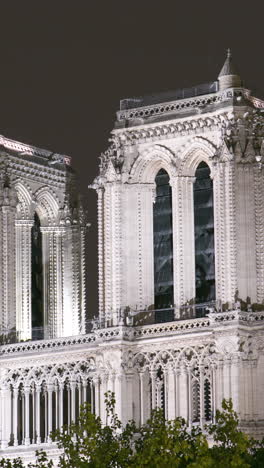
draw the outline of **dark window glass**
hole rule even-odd
[[[156,199],[154,205],[154,211],[153,215],[154,221],[154,282],[155,304],[155,309],[163,309],[171,307],[173,304],[173,259],[172,236],[172,205],[171,188],[169,184],[169,177],[166,171],[161,169],[158,173],[155,179],[156,185]],[[161,315],[163,313],[159,313],[160,317],[156,317],[157,321],[161,321],[173,319],[173,317],[167,317],[168,313]],[[169,310],[169,314],[173,316],[173,312]]]
[[[210,169],[206,163],[201,162],[197,168],[195,175],[196,179],[194,186],[194,214],[195,236],[195,265],[196,287],[196,303],[201,303],[213,300],[215,299],[215,264],[214,241],[214,223],[213,200],[213,182],[210,176]]]
[[[39,218],[36,213],[34,217],[34,222],[31,233],[32,259],[32,302],[32,339],[38,339],[42,338],[43,332],[43,281],[42,258],[42,238],[40,228],[40,222]]]

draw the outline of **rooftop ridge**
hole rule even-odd
[[[20,142],[6,137],[0,134],[0,145],[8,150],[11,150],[18,153],[22,155],[36,156],[43,157],[47,159],[59,160],[63,161],[66,165],[71,165],[71,158],[70,156],[54,152],[31,145]]]

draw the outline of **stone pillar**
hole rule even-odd
[[[235,182],[234,161],[221,162],[215,167],[213,180],[214,186],[214,201],[215,253],[216,281],[216,298],[230,305],[234,304],[237,287],[237,254],[236,231],[236,225],[237,221],[236,217],[235,194]]]
[[[192,379],[192,372],[191,368],[188,368],[187,371],[187,393],[188,397],[187,406],[188,422],[188,426],[190,427],[192,426],[193,416],[193,411],[192,384],[193,384]]]
[[[0,267],[1,289],[0,314],[0,327],[7,332],[16,325],[16,292],[15,288],[16,280],[16,258],[15,254],[16,250],[15,233],[15,224],[17,197],[15,189],[9,187],[7,181],[4,183],[4,174],[0,172]]]
[[[31,232],[33,224],[33,220],[16,220],[16,269],[17,273],[16,278],[16,327],[21,339],[26,340],[31,339],[32,327],[31,302]]]
[[[74,381],[72,381],[70,385],[71,391],[71,422],[75,423],[76,417],[76,382]]]
[[[53,426],[52,422],[53,422],[52,402],[53,389],[54,389],[53,385],[51,385],[49,384],[47,389],[48,391],[48,435],[48,443],[52,442],[51,441],[50,434],[52,432]]]
[[[202,365],[199,366],[200,376],[200,424],[201,428],[203,428],[205,423],[205,412],[204,389],[204,366]]]
[[[36,443],[39,444],[41,443],[40,424],[40,399],[41,387],[42,386],[38,385],[35,390],[36,399],[35,410],[35,416],[36,424],[35,422],[36,430]]]
[[[18,388],[14,387],[13,390],[13,442],[14,446],[17,446],[18,444],[18,436],[17,438],[18,432]]]
[[[83,404],[82,398],[83,394],[82,389],[82,384],[79,380],[78,385],[78,417],[80,414],[81,405]]]
[[[156,407],[156,372],[152,370],[150,373],[151,379],[151,405],[153,411]]]
[[[30,391],[30,387],[24,387],[25,405],[25,436],[24,443],[26,446],[30,445],[30,435],[29,430],[30,416],[29,399]]]
[[[94,411],[97,417],[101,416],[100,399],[100,381],[98,376],[95,376],[93,379],[95,391],[95,411]]]
[[[1,388],[0,391],[1,414],[1,422],[0,420],[1,428],[1,448],[3,449],[7,447],[10,440],[11,434],[11,394],[9,386],[4,384]]]
[[[185,419],[186,423],[188,422],[188,379],[187,370],[185,366],[181,366],[178,380],[179,380],[179,393],[178,398],[179,402],[178,406],[179,410],[179,416],[180,416]]]
[[[105,391],[106,393],[108,389],[107,388],[108,376],[107,374],[103,374],[101,377],[100,392],[100,416],[103,424],[106,424],[106,416],[105,397]]]
[[[64,386],[65,386],[64,382],[60,382],[59,387],[59,428],[62,429],[63,423],[63,398]]]
[[[58,429],[59,425],[59,392],[59,386],[57,382],[54,386],[55,396],[55,429]]]
[[[82,382],[82,404],[86,403],[87,401],[87,380],[84,379]],[[92,399],[93,387],[91,382],[90,388],[91,400],[90,405],[91,403],[91,413],[93,409],[92,406]]]
[[[231,363],[229,360],[225,360],[223,363],[223,398],[227,399],[231,397],[231,391],[230,372],[230,367]]]
[[[174,281],[174,302],[176,307],[175,312],[175,318],[180,318],[180,306],[185,304],[195,298],[195,264],[194,231],[193,187],[194,177],[185,176],[183,177],[175,177],[171,178],[170,182],[172,189],[172,200],[173,240],[173,259]]]
[[[134,419],[133,410],[133,388],[134,374],[132,373],[126,373],[126,418],[124,422],[125,423],[129,421],[130,420]]]
[[[120,373],[115,376],[115,395],[116,401],[115,410],[118,417],[120,421],[123,421],[124,417],[123,418],[124,412],[124,405],[125,407],[123,400],[125,396],[126,399],[126,393],[123,392],[124,378],[123,374],[121,373]]]
[[[231,383],[230,381],[231,394],[234,410],[238,413],[240,408],[239,401],[239,395],[240,391],[239,386],[239,374],[240,364],[238,356],[233,356],[231,363],[230,372],[230,377]]]
[[[176,418],[176,393],[175,378],[175,374],[174,369],[170,368],[169,367],[167,378],[167,384],[168,382],[167,389],[167,393],[168,399],[167,397],[168,403],[168,419],[171,420]]]
[[[143,425],[145,421],[144,406],[144,375],[141,371],[139,374],[140,390],[140,421],[141,425]]]
[[[216,385],[217,380],[216,375],[217,375],[216,366],[214,363],[212,366],[212,379],[211,392],[212,398],[211,402],[212,406],[212,420],[213,424],[215,421],[215,417],[217,405],[217,388],[216,390],[217,383]]]
[[[44,303],[44,316],[45,338],[50,338],[59,336],[63,336],[63,321],[64,301],[67,296],[63,289],[63,256],[62,239],[64,231],[63,227],[41,227],[43,255],[43,269],[44,287],[43,291]]]
[[[99,316],[100,320],[105,321],[105,314],[104,293],[104,241],[103,236],[104,228],[103,224],[104,216],[104,212],[103,193],[104,189],[100,186],[97,190],[97,203],[98,225],[98,283],[99,305]]]

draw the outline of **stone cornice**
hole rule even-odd
[[[9,165],[12,171],[12,175],[19,177],[25,178],[33,181],[47,184],[62,187],[65,185],[66,174],[65,170],[61,170],[42,165],[35,162],[21,160],[19,157],[14,157],[10,156],[10,160]]]
[[[184,111],[188,110],[198,111],[208,106],[214,105],[232,100],[238,103],[244,98],[251,105],[257,108],[264,108],[264,101],[251,96],[249,90],[242,88],[230,88],[220,92],[194,97],[186,99],[178,100],[157,104],[125,110],[117,111],[117,124],[123,121],[131,121],[131,126],[137,126],[139,123],[133,123],[133,121],[151,118],[158,116],[165,116],[169,118],[171,115],[180,114]]]
[[[225,330],[236,327],[242,330],[248,328],[252,331],[264,328],[264,312],[257,312],[245,313],[237,310],[221,313],[211,313],[208,317],[196,319],[185,320],[133,327],[121,326],[99,329],[89,334],[69,337],[35,341],[24,342],[0,346],[0,362],[7,361],[15,357],[21,359],[22,355],[28,354],[39,356],[46,356],[73,351],[74,353],[81,349],[87,349],[87,346],[94,350],[108,344],[110,346],[128,343],[134,344],[146,340],[166,337],[177,338],[177,342],[182,339],[193,339],[198,335],[204,334],[205,336],[214,332],[219,333],[221,329],[225,328]]]
[[[134,128],[113,130],[112,132],[116,138],[118,138],[120,142],[123,146],[127,146],[164,139],[200,134],[207,130],[221,129],[223,122],[232,120],[233,116],[233,109],[231,106],[228,110],[215,112],[211,112],[206,114],[175,119],[168,121],[145,124]]]

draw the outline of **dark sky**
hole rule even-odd
[[[80,1],[76,0],[30,1],[1,1],[0,12],[0,92],[1,96],[0,133],[11,138],[72,156],[74,166],[79,174],[81,191],[86,198],[92,227],[88,236],[88,296],[89,314],[96,312],[97,244],[96,209],[96,194],[87,188],[97,174],[98,156],[106,149],[110,131],[113,127],[115,114],[121,98],[180,88],[215,80],[223,64],[228,46],[232,49],[234,60],[244,82],[259,97],[264,97],[263,24],[263,9],[261,1],[244,2],[235,0],[225,1],[143,1]]]

